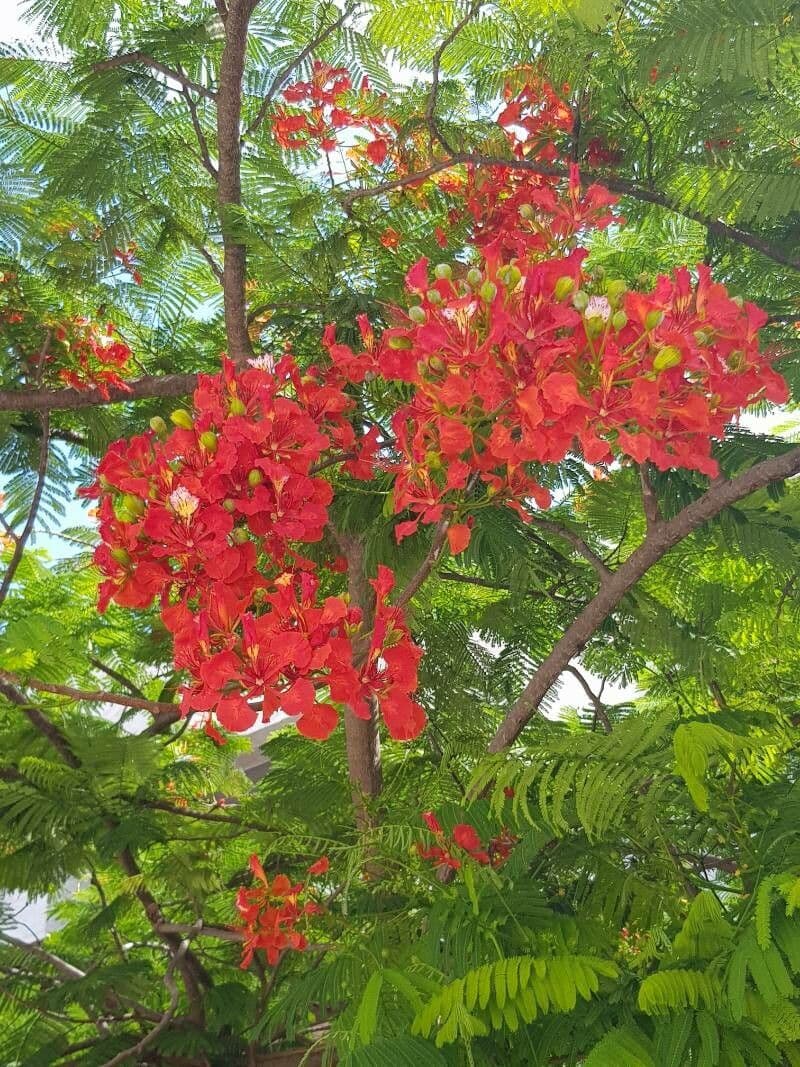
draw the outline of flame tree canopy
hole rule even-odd
[[[0,841],[0,969],[1,1064],[228,1064],[746,1066],[800,1063],[800,867],[797,778],[800,448],[792,443],[792,405],[798,390],[800,155],[800,24],[794,4],[746,0],[607,0],[331,3],[212,0],[32,0],[0,59],[0,540]],[[59,923],[46,937],[19,924],[11,901],[45,897]],[[257,728],[266,772],[255,783],[239,769]]]

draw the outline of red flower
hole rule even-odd
[[[323,856],[308,867],[308,873],[313,875],[324,874],[329,870],[330,864],[329,859]]]

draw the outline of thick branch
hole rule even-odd
[[[257,114],[247,128],[246,133],[249,136],[255,133],[263,122],[270,106],[278,92],[290,76],[327,38],[341,27],[352,12],[354,4],[348,3],[339,17],[325,28],[306,45],[291,62],[274,77],[263,98]]]
[[[118,55],[102,61],[97,62],[92,65],[92,70],[97,73],[131,65],[142,65],[156,71],[180,84],[184,90],[190,89],[200,95],[213,100],[217,96],[212,90],[188,78],[181,72],[168,67],[145,52],[137,50]]]
[[[224,249],[223,297],[228,354],[238,366],[254,355],[247,328],[246,281],[246,247],[232,236],[232,227],[239,221],[233,217],[242,204],[241,175],[241,129],[242,83],[244,74],[249,22],[256,0],[231,0],[225,22],[225,45],[222,54],[217,98],[218,202]]]
[[[49,432],[49,412],[44,412],[42,416],[42,431],[39,460],[37,472],[37,480],[26,522],[19,536],[14,535],[14,549],[0,586],[0,605],[5,600],[17,569],[22,559],[27,542],[33,530],[41,500],[46,480],[49,452],[50,437]]]
[[[598,182],[613,192],[664,208],[701,224],[710,232],[752,249],[781,265],[800,271],[800,259],[783,251],[761,236],[686,206],[680,206],[665,194],[640,185],[632,181],[611,175],[584,170],[579,176],[584,187]],[[462,164],[498,167],[531,172],[545,177],[565,179],[570,175],[566,166],[541,164],[533,160],[515,160],[501,157],[485,156],[475,153],[457,153],[422,170],[376,186],[353,190],[342,197],[342,204],[348,209],[357,200],[398,190],[454,166]]]
[[[197,374],[173,374],[160,376],[147,376],[128,382],[126,389],[110,388],[108,400],[96,389],[78,390],[70,388],[64,389],[41,389],[0,391],[0,411],[39,411],[72,410],[114,403],[122,403],[145,399],[182,396],[192,392],[197,384]]]
[[[678,543],[721,511],[771,482],[789,477],[800,471],[800,447],[795,447],[779,456],[761,462],[734,479],[717,482],[704,494],[669,520],[661,522],[650,530],[642,543],[612,575],[601,584],[597,594],[577,617],[540,666],[506,716],[489,746],[491,752],[503,751],[515,741],[538,708],[543,698],[570,662],[583,648],[626,594],[654,564]]]

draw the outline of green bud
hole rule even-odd
[[[238,397],[232,397],[229,406],[230,415],[242,415],[246,413],[246,406],[242,400]]]
[[[253,488],[261,484],[264,480],[264,476],[261,470],[253,467],[248,474],[248,485]]]
[[[217,435],[211,431],[205,431],[200,436],[199,440],[202,447],[207,451],[213,454],[217,449]]]
[[[584,311],[588,305],[589,297],[585,291],[579,289],[574,295],[572,299],[573,306],[579,311]]]
[[[412,348],[412,341],[408,337],[401,335],[393,335],[388,340],[388,345],[390,349],[397,350],[406,350]]]
[[[131,515],[137,517],[141,516],[145,510],[145,505],[143,500],[137,496],[130,494],[124,494],[121,503],[122,508]]]
[[[431,289],[426,292],[426,297],[429,303],[433,305],[437,305],[442,303],[442,298],[440,293],[435,289]]]
[[[155,416],[150,419],[149,424],[154,433],[160,438],[165,437],[168,431],[168,426],[164,419],[160,416]]]
[[[575,285],[573,278],[569,276],[562,276],[556,283],[554,290],[554,296],[557,301],[561,301],[567,298],[573,292]]]
[[[446,369],[445,363],[438,355],[432,355],[429,359],[427,366],[436,373],[440,373]]]
[[[605,276],[606,272],[604,267],[598,264],[593,270],[593,276],[598,280],[602,280]]]
[[[518,210],[521,217],[526,220],[530,220],[534,218],[535,214],[535,210],[530,203],[521,204]]]
[[[727,362],[730,369],[735,372],[740,372],[746,366],[746,360],[745,353],[741,350],[734,350],[728,357]]]
[[[420,325],[425,323],[427,320],[426,312],[420,306],[415,306],[408,309],[408,317],[414,322]]]
[[[231,533],[231,538],[234,543],[241,544],[249,540],[249,535],[247,530],[242,527],[235,527]]]
[[[450,279],[452,276],[452,268],[450,264],[446,263],[440,263],[435,266],[434,271],[436,278],[444,280]]]
[[[621,280],[612,280],[606,286],[606,293],[610,301],[618,301],[627,290],[627,286],[625,282]]]
[[[623,329],[628,322],[628,318],[625,312],[621,310],[618,310],[612,315],[611,322],[614,329],[618,331]]]
[[[173,423],[177,426],[188,430],[193,428],[194,424],[192,417],[189,412],[183,409],[177,409],[171,413],[170,418]]]
[[[131,563],[131,558],[127,550],[122,547],[112,548],[110,555],[113,559],[121,565],[126,566]]]
[[[488,303],[494,300],[497,293],[497,287],[493,282],[486,280],[481,286],[479,290],[479,294],[482,299],[483,300]]]
[[[662,322],[664,318],[663,312],[656,310],[652,310],[645,316],[645,329],[649,331],[656,329]]]
[[[605,323],[602,317],[598,316],[590,316],[584,320],[584,327],[588,336],[593,338],[599,336],[605,330]]]
[[[516,288],[522,277],[522,273],[516,265],[512,265],[508,268],[507,283],[510,289]]]
[[[699,344],[706,346],[711,344],[714,339],[714,332],[709,329],[704,329],[702,328],[694,331],[694,337]]]
[[[658,372],[666,370],[679,365],[682,361],[682,356],[679,350],[674,346],[669,345],[661,349],[655,357],[653,361],[653,368]]]
[[[228,513],[232,513],[236,510],[236,505],[233,499],[227,497],[223,502],[222,506]]]
[[[483,281],[483,276],[481,271],[476,268],[472,268],[467,272],[466,279],[469,285],[475,288],[479,287]]]

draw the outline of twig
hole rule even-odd
[[[478,13],[484,0],[473,0],[466,13],[453,27],[440,43],[432,58],[432,79],[425,112],[425,121],[432,139],[439,142],[448,153],[453,154],[454,150],[443,135],[436,119],[441,67],[441,63],[444,53],[457,37],[461,31]]]
[[[140,1054],[165,1030],[175,1016],[178,1007],[180,996],[179,988],[174,978],[174,972],[185,956],[188,950],[190,942],[188,938],[182,941],[177,949],[172,955],[164,975],[164,982],[170,994],[170,1005],[158,1023],[133,1047],[118,1054],[104,1063],[101,1067],[115,1067],[133,1058],[138,1063]]]
[[[88,662],[112,679],[127,688],[132,695],[144,698],[143,692],[120,671],[105,664],[96,657],[89,655]]]
[[[577,533],[568,528],[563,526],[556,522],[537,514],[530,517],[530,522],[534,525],[549,532],[570,544],[578,554],[588,561],[600,577],[601,582],[606,579],[613,573],[599,556],[586,543]]]
[[[293,60],[274,77],[267,90],[256,115],[246,130],[246,136],[251,136],[256,132],[263,122],[270,106],[278,92],[288,78],[327,38],[341,27],[353,11],[355,4],[351,1],[345,7],[341,15],[308,43]]]
[[[0,585],[0,605],[5,600],[17,569],[22,559],[26,544],[32,532],[38,512],[46,480],[49,452],[49,427],[50,423],[49,412],[45,411],[42,416],[42,434],[36,484],[26,522],[20,534],[15,537],[15,544],[13,553]]]
[[[441,556],[445,543],[450,522],[450,516],[439,521],[435,528],[430,548],[416,572],[395,601],[397,607],[403,608],[410,602],[427,579]]]
[[[142,65],[160,73],[181,85],[184,90],[190,89],[202,96],[212,100],[216,98],[216,92],[188,78],[179,71],[167,66],[140,49],[115,56],[93,64],[92,69],[95,73],[99,73],[130,65]]]
[[[218,171],[211,159],[206,138],[199,120],[197,105],[186,86],[181,90],[187,105],[192,125],[199,145],[202,164],[214,181],[218,179]]]
[[[586,679],[580,671],[573,665],[569,664],[565,669],[576,678],[592,704],[596,720],[600,722],[605,733],[608,734],[612,733],[612,726],[606,710],[606,706],[602,701],[598,695],[593,692]]]
[[[76,981],[86,977],[86,972],[64,960],[60,957],[42,948],[38,942],[24,942],[0,930],[0,940],[37,958],[50,965],[63,977],[70,981]]]

